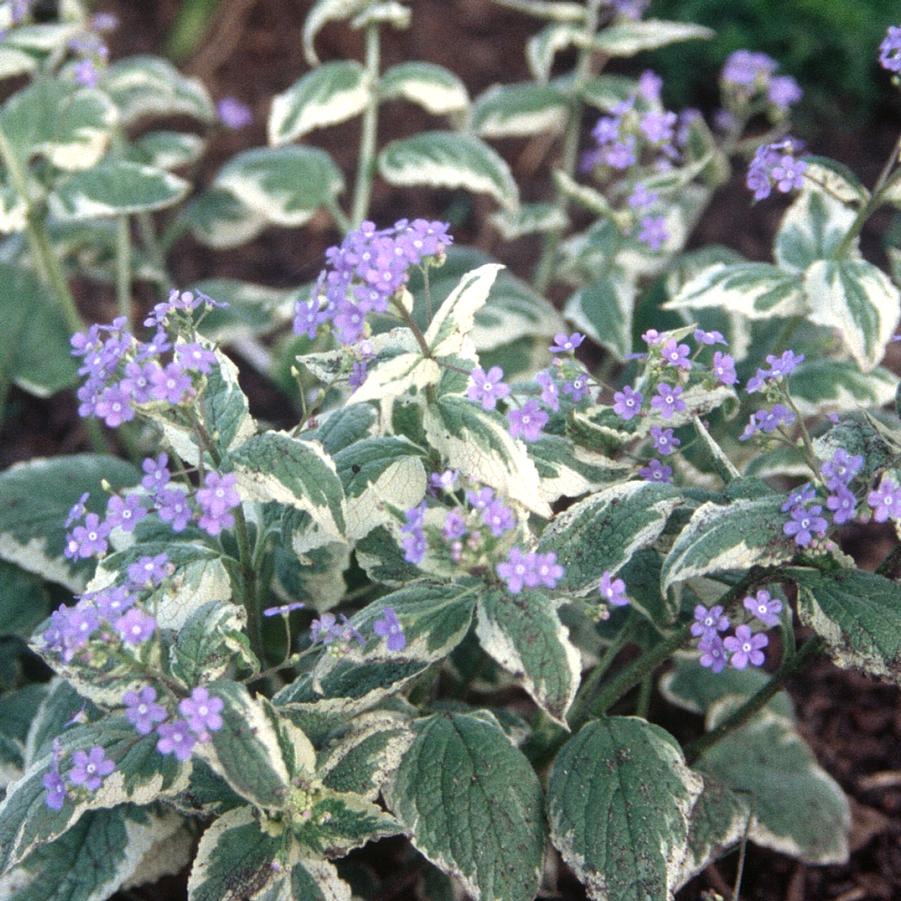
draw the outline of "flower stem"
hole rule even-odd
[[[782,687],[788,679],[805,668],[823,648],[825,642],[818,635],[809,639],[792,655],[788,657],[774,674],[770,681],[753,695],[717,726],[689,745],[685,752],[686,760],[690,765],[723,738],[743,725],[766,705]]]
[[[412,332],[420,348],[424,357],[428,359],[432,357],[431,351],[423,333],[401,301],[395,296],[390,302],[397,312],[399,317]]]
[[[378,23],[373,23],[366,27],[365,66],[368,79],[369,97],[363,120],[351,222],[354,227],[358,227],[366,217],[369,209],[374,173],[378,123],[378,89],[380,62],[380,35]]]
[[[133,320],[131,300],[131,242],[130,223],[127,215],[120,215],[117,220],[116,292],[119,317],[125,317],[127,329],[131,332],[133,325]]]

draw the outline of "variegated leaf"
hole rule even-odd
[[[569,224],[569,220],[565,212],[555,204],[544,202],[536,202],[521,205],[516,211],[502,210],[490,215],[489,220],[505,240],[510,241],[532,234],[566,230]]]
[[[190,202],[180,216],[190,229],[193,236],[201,243],[215,249],[228,249],[250,241],[263,231],[267,224],[267,219],[262,213],[252,210],[243,203],[232,193],[223,189],[214,187],[204,192]]]
[[[472,127],[476,134],[483,138],[494,139],[512,137],[524,137],[545,132],[559,132],[564,128],[570,103],[564,93],[552,85],[527,82],[519,84],[497,85],[480,95],[474,102],[472,110]]]
[[[550,77],[556,55],[576,43],[582,34],[581,29],[570,23],[552,23],[528,40],[526,47],[526,58],[530,71],[537,82],[546,83]]]
[[[329,22],[350,19],[370,4],[373,0],[317,0],[306,16],[303,31],[303,44],[305,60],[313,67],[320,63],[314,47],[315,39],[321,29]]]
[[[814,187],[804,187],[784,215],[775,239],[774,252],[776,262],[784,271],[803,272],[815,261],[830,258],[846,235],[855,218],[855,210],[829,194]],[[856,241],[851,249],[856,251]]]
[[[638,84],[636,79],[621,75],[603,74],[589,78],[582,88],[580,96],[585,103],[605,113],[612,112],[614,108],[637,92]]]
[[[203,155],[206,145],[204,139],[192,133],[173,131],[153,131],[139,137],[128,149],[127,156],[131,161],[159,169],[172,170],[197,162]]]
[[[551,21],[574,22],[580,22],[584,20],[585,14],[585,8],[581,4],[564,0],[493,0],[498,4],[535,17]]]
[[[805,362],[792,374],[791,383],[792,398],[802,415],[811,416],[824,413],[854,411],[864,408],[880,408],[894,400],[898,378],[886,368],[878,367],[868,372],[862,372],[855,363],[846,360],[814,359]]]
[[[366,378],[362,385],[356,389],[347,401],[349,405],[371,401],[397,398],[409,392],[421,391],[428,386],[437,384],[441,376],[441,369],[434,359],[425,358],[419,350],[388,357],[368,367]]]
[[[822,156],[804,156],[806,167],[804,174],[805,182],[844,204],[867,203],[870,193],[851,169],[839,162]]]
[[[528,445],[529,454],[536,464],[541,479],[540,492],[550,504],[562,497],[578,498],[590,491],[596,491],[611,483],[625,480],[635,467],[625,461],[618,461],[585,449],[560,436],[545,435]]]
[[[412,61],[397,65],[387,70],[382,76],[379,82],[379,92],[380,100],[385,101],[400,98],[415,103],[433,115],[450,115],[463,112],[469,108],[469,96],[465,85],[456,75],[443,67],[427,62]]]
[[[256,662],[250,652],[249,642],[243,630],[246,624],[246,613],[244,608],[235,604],[218,600],[207,602],[194,610],[185,620],[169,649],[169,671],[189,688],[221,678],[234,666],[239,663],[249,665]]]
[[[637,283],[621,270],[615,269],[576,291],[567,301],[564,310],[564,316],[581,331],[606,348],[619,360],[624,360],[631,351],[633,309],[637,293]]]
[[[425,334],[425,339],[434,357],[452,356],[461,353],[466,337],[473,331],[476,313],[485,305],[492,287],[499,273],[504,267],[499,264],[486,264],[464,275],[456,287],[438,309]]]
[[[712,29],[688,23],[650,19],[631,21],[621,21],[601,31],[591,39],[591,47],[609,57],[620,58],[633,56],[640,52],[657,49],[675,43],[697,39],[711,39],[716,34]]]

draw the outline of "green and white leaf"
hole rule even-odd
[[[474,136],[450,132],[430,131],[390,142],[378,156],[378,169],[383,178],[393,185],[403,187],[424,185],[441,188],[463,188],[474,193],[487,193],[506,208],[515,209],[519,204],[518,189],[507,163],[490,147]]]
[[[555,170],[553,174],[555,186],[564,196],[595,215],[619,222],[621,221],[605,196],[590,186],[581,184],[565,172],[561,170]]]
[[[432,716],[416,723],[416,736],[384,794],[388,806],[406,829],[415,847],[442,871],[459,879],[466,891],[475,898],[497,901],[532,901],[539,887],[545,848],[541,787],[529,761],[511,744],[499,726],[473,715],[450,713]]]
[[[112,64],[106,72],[101,87],[112,99],[118,109],[120,119],[125,126],[130,125],[143,118],[166,118],[177,115],[188,115],[206,123],[213,123],[216,118],[215,107],[201,80],[184,75],[168,61],[158,57],[140,55],[126,58]]]
[[[526,45],[526,59],[531,73],[537,82],[545,83],[549,80],[555,59],[558,53],[577,43],[582,35],[582,29],[568,23],[554,23],[547,26],[541,31],[529,39]]]
[[[244,630],[246,623],[246,613],[243,607],[222,601],[210,601],[197,608],[185,620],[169,649],[169,668],[172,674],[190,688],[221,678],[239,661],[251,666],[254,662]]]
[[[405,511],[417,505],[425,495],[427,480],[423,461],[424,451],[406,438],[393,436],[365,438],[337,453],[334,459],[338,475],[343,484],[346,501],[346,536],[351,540],[362,538],[373,529],[395,521],[392,509]]]
[[[637,92],[638,86],[636,79],[621,75],[603,74],[589,78],[584,84],[580,94],[583,101],[589,105],[603,112],[612,112],[615,107],[632,96]]]
[[[84,220],[150,212],[170,207],[184,198],[190,189],[188,182],[168,171],[120,159],[109,159],[88,170],[74,174],[56,186],[48,198],[51,211],[58,220]]]
[[[21,75],[28,75],[36,70],[38,63],[36,57],[29,53],[12,46],[0,46],[0,79],[6,79]]]
[[[653,50],[676,43],[697,39],[711,39],[716,34],[712,29],[689,23],[651,19],[641,20],[620,22],[602,30],[593,37],[590,42],[591,48],[609,57],[618,58],[630,57],[644,51]]]
[[[799,587],[798,612],[802,622],[824,638],[833,661],[842,668],[856,668],[885,680],[901,683],[901,586],[896,582],[876,574],[857,569],[840,570],[830,573],[794,568],[789,574]]]
[[[882,358],[898,322],[901,294],[888,276],[871,263],[861,260],[821,260],[812,264],[806,272],[804,283],[810,309],[809,317],[812,322],[836,330],[850,353],[863,371],[870,372]]]
[[[351,29],[364,29],[372,24],[383,25],[390,25],[396,29],[405,29],[409,27],[412,16],[412,12],[409,6],[404,5],[403,0],[369,0],[368,4],[351,21]]]
[[[476,315],[485,305],[499,272],[504,268],[501,264],[486,264],[464,275],[457,286],[440,306],[425,333],[425,339],[434,358],[464,353],[464,343],[474,328]]]
[[[598,279],[579,289],[569,297],[564,308],[564,316],[581,331],[611,352],[615,358],[621,361],[631,352],[633,311],[637,295],[637,284],[623,271],[615,267]]]
[[[490,215],[489,220],[505,240],[511,241],[527,235],[566,230],[569,224],[569,220],[565,212],[556,205],[548,202],[523,203],[517,210],[500,210]]]
[[[862,372],[855,363],[846,360],[814,359],[804,363],[795,370],[791,377],[791,388],[792,398],[802,415],[809,416],[823,413],[852,411],[864,408],[879,408],[893,401],[898,381],[897,376],[885,368],[878,367],[866,373]]]
[[[481,138],[494,139],[512,137],[525,137],[546,132],[558,133],[565,127],[570,103],[565,94],[553,85],[526,82],[518,84],[496,85],[476,98],[472,106],[471,125],[475,133]]]
[[[13,188],[7,184],[0,183],[0,235],[6,235],[24,232],[27,226],[28,207],[25,199],[19,196]]]
[[[803,272],[815,261],[829,259],[837,249],[854,221],[855,211],[847,205],[819,189],[804,187],[784,215],[775,239],[774,254],[777,265],[783,269],[794,272]],[[851,250],[856,254],[856,240]]]
[[[181,218],[187,223],[193,236],[201,243],[215,249],[229,249],[251,240],[261,233],[267,224],[266,216],[249,208],[230,192],[223,189],[214,187],[204,192],[189,203],[181,214]]]
[[[171,170],[192,164],[201,159],[206,148],[206,141],[192,132],[168,131],[153,131],[141,136],[129,147],[127,159],[159,169]]]
[[[514,596],[500,590],[492,590],[480,595],[476,632],[482,647],[498,664],[522,681],[527,692],[553,720],[567,729],[565,717],[578,689],[581,671],[581,657],[575,646],[570,642],[568,630],[560,621],[554,605],[544,593],[527,591]]]
[[[714,776],[735,791],[752,798],[754,818],[748,835],[755,843],[816,865],[839,864],[847,861],[850,814],[848,801],[839,785],[818,765],[814,754],[797,731],[793,721],[771,710],[764,710],[743,726],[726,736],[705,752],[696,764],[697,768]],[[742,699],[728,696],[712,707],[708,715],[707,728],[712,728],[733,710]]]
[[[671,898],[679,883],[688,844],[691,812],[704,787],[703,780],[686,765],[679,745],[666,731],[637,717],[605,717],[586,725],[559,751],[549,778],[547,806],[552,841],[586,888],[590,898],[600,901],[639,901]]]
[[[510,436],[504,421],[498,413],[485,410],[462,396],[446,395],[426,409],[424,425],[430,443],[446,460],[449,467],[460,471],[463,476],[484,483],[521,504],[533,512],[546,518],[550,517],[550,509],[539,493],[540,479],[534,463],[529,457],[525,445]]]
[[[409,392],[420,392],[429,385],[437,384],[441,377],[442,372],[436,360],[425,358],[419,350],[388,357],[368,367],[365,382],[352,393],[347,401],[348,405],[359,403],[397,398]]]
[[[664,562],[661,587],[665,593],[672,585],[695,577],[734,569],[747,570],[754,566],[774,565],[792,558],[797,548],[793,541],[784,535],[782,529],[785,518],[780,509],[785,498],[781,495],[766,495],[749,499],[737,500],[725,505],[708,502],[699,507],[678,536]]]
[[[88,508],[102,516],[106,498],[102,483],[105,479],[113,490],[134,486],[140,481],[140,473],[130,464],[112,457],[90,454],[80,454],[43,459],[37,458],[10,467],[0,474],[0,558],[51,581],[58,582],[76,593],[83,590],[94,563],[70,561],[64,558],[66,532],[64,522],[70,509],[86,491],[94,499],[88,501]]]
[[[365,69],[357,61],[341,60],[326,63],[310,71],[287,90],[274,96],[268,122],[268,137],[270,145],[276,146],[292,142],[314,130],[343,122],[362,113],[368,103],[371,87]]]
[[[528,443],[528,451],[535,463],[541,479],[540,488],[541,495],[550,504],[562,497],[579,497],[590,491],[596,491],[611,483],[624,480],[633,469],[629,463],[612,459],[584,448],[556,435],[544,435],[536,441]]]
[[[261,502],[274,501],[308,512],[324,534],[334,539],[341,539],[345,533],[344,492],[333,461],[318,442],[299,440],[284,432],[269,431],[253,437],[234,450],[230,456],[234,472],[237,476],[239,489],[244,496]]]
[[[451,115],[464,112],[469,108],[469,96],[465,85],[457,75],[445,68],[428,62],[411,61],[394,66],[384,73],[379,82],[379,96],[381,101],[401,98],[414,103],[434,115]]]
[[[321,29],[330,22],[351,18],[370,5],[371,0],[316,0],[306,17],[303,30],[303,44],[305,60],[312,66],[318,65],[319,61],[314,45],[315,39]]]
[[[291,321],[293,316],[294,304],[298,291],[291,289],[283,289],[227,278],[205,279],[192,285],[192,290],[201,292],[214,299],[229,304],[224,308],[216,308],[206,313],[199,327],[200,332],[211,341],[225,344],[252,336],[264,335]]]
[[[257,148],[245,151],[232,158],[219,172],[214,182],[214,187],[228,191],[255,214],[271,224],[287,227],[298,227],[308,222],[318,210],[332,202],[344,189],[343,176],[331,157],[325,151],[311,147],[286,146],[273,148]]]
[[[493,0],[498,4],[542,19],[561,22],[582,22],[585,17],[585,9],[581,4],[564,0]]]
[[[768,263],[751,263],[728,264],[717,263],[687,281],[662,308],[669,310],[693,310],[713,307],[739,314],[751,319],[766,319],[802,315],[806,309],[805,292],[796,272],[782,270]]]
[[[681,501],[679,491],[668,485],[641,481],[631,481],[607,488],[570,507],[556,517],[542,535],[538,550],[544,553],[553,551],[566,572],[559,586],[564,589],[583,595],[595,590],[603,571],[617,572],[639,550],[654,543],[661,534],[669,517]]]
[[[820,191],[845,204],[865,204],[870,198],[870,193],[851,169],[839,162],[822,156],[805,156],[806,168],[804,174],[805,181],[816,190]]]

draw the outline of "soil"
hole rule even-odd
[[[901,711],[898,690],[823,662],[789,684],[802,730],[821,764],[852,798],[852,856],[844,866],[812,867],[749,845],[741,897],[747,901],[876,901],[901,897]],[[254,125],[238,133],[219,132],[198,174],[199,184],[208,184],[223,161],[241,149],[266,144],[265,123],[270,98],[305,72],[299,35],[310,0],[223,0],[210,32],[184,66],[204,80],[216,98],[231,94],[254,109]],[[463,74],[472,95],[497,82],[528,79],[522,48],[535,27],[532,20],[483,0],[417,0],[411,29],[386,36],[384,65],[424,58]],[[230,276],[277,286],[294,286],[312,280],[320,268],[324,249],[336,238],[326,223],[314,220],[304,231],[272,230],[238,251],[214,252],[185,238],[171,260],[178,285],[212,276]],[[0,432],[0,468],[22,459],[87,449],[87,440],[70,393],[39,401],[13,390]],[[719,194],[693,239],[694,244],[727,243],[753,259],[768,259],[771,238],[783,206],[777,202],[751,207],[739,174]],[[377,185],[371,218],[382,223],[413,214],[452,219],[458,243],[475,243],[489,251],[500,251],[494,233],[483,224],[491,207],[486,201],[438,191],[400,191]],[[850,165],[871,184],[895,141],[901,123],[897,106],[880,111],[866,132],[842,130],[841,110],[815,134],[805,134],[811,146]],[[140,52],[160,53],[180,5],[179,0],[159,0],[153,3],[113,0],[102,5],[120,17],[122,25],[111,41],[114,58]],[[557,149],[537,141],[501,145],[522,184],[535,172],[544,172]],[[733,853],[689,884],[677,897],[688,901],[713,888],[728,898],[738,853]],[[361,35],[328,25],[316,43],[321,59],[361,58]],[[381,137],[390,140],[437,124],[408,105],[389,107]],[[316,133],[314,138],[349,171],[357,138],[355,123]],[[847,534],[847,549],[874,565],[892,539],[888,532],[857,529]],[[385,875],[394,872],[404,845],[392,840],[353,854],[352,859]],[[261,379],[246,384],[257,414],[276,421],[285,416],[285,404]],[[84,314],[97,321],[112,317],[112,296],[92,286],[76,285]],[[130,891],[126,897],[166,900],[184,897],[184,878],[173,878],[155,886]],[[536,247],[522,240],[503,252],[504,261],[520,274],[528,273]],[[415,897],[411,880],[397,877],[384,880],[378,901],[398,901]],[[557,898],[568,901],[586,896],[561,864]],[[876,260],[882,252],[877,234],[885,219],[864,235],[864,251]],[[546,181],[535,179],[534,197],[547,190]]]

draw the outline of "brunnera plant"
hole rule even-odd
[[[99,898],[189,867],[191,899],[345,899],[368,892],[342,858],[368,842],[403,833],[411,842],[405,862],[429,895],[529,901],[554,878],[545,861],[553,846],[595,899],[666,898],[743,838],[818,865],[848,856],[849,803],[801,737],[784,683],[819,655],[896,683],[901,672],[901,597],[897,545],[875,573],[861,570],[837,543],[845,523],[901,521],[901,425],[892,404],[898,379],[879,365],[898,320],[898,286],[858,250],[859,231],[877,209],[901,198],[896,151],[872,190],[834,161],[803,154],[786,118],[801,89],[765,55],[741,50],[722,71],[723,113],[712,130],[698,113],[666,111],[654,73],[635,79],[602,74],[603,61],[709,33],[690,25],[641,19],[644,3],[502,1],[545,22],[526,49],[534,81],[497,87],[472,102],[460,77],[422,60],[381,71],[380,33],[407,25],[411,8],[395,1],[321,0],[312,6],[302,40],[312,69],[271,104],[268,146],[237,155],[188,203],[189,181],[171,172],[196,161],[204,138],[171,131],[134,135],[134,124],[179,112],[212,125],[215,107],[201,85],[152,57],[107,63],[100,22],[64,1],[58,22],[35,22],[29,2],[3,4],[2,73],[27,77],[0,110],[0,154],[4,158],[2,302],[21,324],[4,336],[7,380],[44,394],[76,381],[80,415],[121,433],[133,462],[94,452],[26,462],[0,473],[0,625],[5,636],[0,705],[0,884],[6,898]],[[323,209],[341,233],[314,285],[289,293],[221,279],[170,291],[167,261],[185,230],[219,248],[241,245],[269,225],[300,226]],[[381,227],[367,219],[375,175],[395,185],[454,186],[491,195],[503,208],[492,220],[505,239],[538,234],[543,248],[530,286],[475,249],[456,247],[447,223],[414,217]],[[775,239],[773,264],[747,261],[725,246],[683,252],[692,228],[736,157],[745,157],[753,195],[794,194]],[[546,132],[560,136],[560,164],[548,177],[548,201],[522,204],[510,168],[486,141]],[[255,422],[226,345],[266,373],[291,372],[303,410],[290,430]],[[348,211],[339,204],[345,176],[323,150],[293,142],[355,115],[362,118],[360,154]],[[417,103],[453,126],[378,145],[379,105],[396,99]],[[71,275],[115,283],[120,313],[111,323],[84,325],[67,286]],[[318,62],[316,34],[332,20],[365,30],[366,61]],[[647,719],[654,688],[670,704],[703,717],[704,732],[679,739]],[[901,72],[901,30],[891,27],[879,51],[884,70]],[[139,317],[130,294],[138,279],[157,285],[160,302]],[[49,682],[29,681],[28,655],[39,655],[55,674]],[[561,315],[542,295],[551,285],[570,292]],[[576,47],[575,70],[558,74],[556,54]],[[587,108],[601,113],[585,150],[582,125]],[[219,115],[236,127],[246,113],[232,102]],[[586,366],[590,344],[606,352],[600,366]]]

